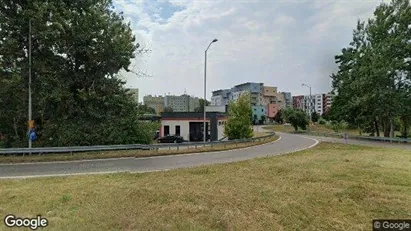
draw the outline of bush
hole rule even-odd
[[[321,118],[320,118],[318,122],[320,125],[325,125],[327,122],[325,119]]]
[[[307,116],[305,112],[301,110],[287,109],[284,112],[284,116],[286,121],[292,125],[294,127],[295,131],[298,131],[298,128],[301,128],[302,130],[306,130],[309,124],[309,121]]]

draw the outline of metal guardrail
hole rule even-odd
[[[367,140],[384,142],[403,143],[411,143],[411,139],[399,138],[380,137],[362,136],[356,135],[352,135],[348,134],[347,139]],[[302,133],[300,134],[315,135],[329,137],[343,138],[344,140],[345,134],[343,133],[329,133],[309,132],[305,132],[307,133]]]
[[[268,135],[259,137],[255,137],[247,139],[229,140],[225,141],[201,142],[194,142],[172,143],[144,144],[111,145],[84,146],[62,147],[52,147],[26,148],[12,148],[0,149],[0,155],[10,155],[39,154],[62,153],[70,153],[72,154],[78,152],[107,151],[118,150],[144,150],[175,149],[179,150],[179,148],[184,147],[188,147],[192,146],[196,149],[199,147],[211,146],[222,144],[226,145],[229,144],[235,144],[249,142],[258,142],[272,137],[276,134],[273,132]]]

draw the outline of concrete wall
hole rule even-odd
[[[176,120],[162,120],[161,124],[161,128],[160,135],[162,138],[164,135],[164,126],[170,126],[170,135],[175,135],[176,129],[175,131],[175,126],[178,125],[180,125],[180,136],[182,136],[185,140],[189,140],[189,121],[185,120],[184,121]]]
[[[224,126],[226,122],[226,120],[218,120],[218,125],[217,130],[218,136],[218,140],[222,139],[225,135],[224,134]]]

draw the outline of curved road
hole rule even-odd
[[[0,164],[0,178],[21,178],[34,177],[59,176],[85,174],[95,174],[121,172],[145,172],[166,170],[178,168],[189,167],[219,163],[224,163],[245,160],[260,157],[278,155],[297,151],[315,146],[319,142],[313,138],[289,134],[281,133],[280,139],[274,142],[263,145],[241,149],[226,151],[162,156],[142,158],[123,158],[109,159],[89,160],[39,163]]]

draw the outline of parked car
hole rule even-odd
[[[190,137],[190,141],[195,142],[199,142],[203,141],[204,137],[204,135],[200,133],[196,133],[198,134],[191,134]],[[209,138],[211,138],[209,134],[207,136],[207,141],[211,139]]]
[[[160,136],[160,132],[161,131],[157,130],[154,136],[154,140],[157,140]]]
[[[161,143],[180,143],[184,142],[184,141],[183,137],[174,135],[170,136],[166,136],[159,138],[158,137],[158,142]]]

